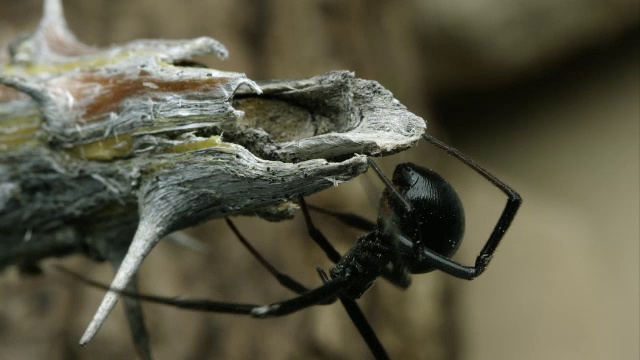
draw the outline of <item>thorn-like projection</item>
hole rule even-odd
[[[42,19],[35,33],[25,41],[13,45],[12,52],[12,60],[18,63],[41,64],[49,64],[63,61],[72,56],[85,55],[94,52],[96,49],[80,42],[69,29],[65,19],[61,0],[45,0]]]
[[[124,290],[135,277],[137,271],[145,258],[149,253],[155,244],[163,237],[159,234],[157,226],[146,221],[142,220],[127,253],[118,269],[115,277],[110,286],[113,289],[120,289]],[[87,344],[95,335],[103,324],[110,313],[113,309],[120,295],[110,290],[104,297],[90,324],[88,326],[80,341],[81,346]]]

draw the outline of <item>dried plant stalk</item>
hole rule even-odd
[[[119,268],[111,287],[124,288],[132,279],[146,255],[164,235],[212,218],[233,215],[257,215],[274,220],[291,217],[297,206],[289,200],[317,192],[353,178],[367,170],[366,156],[391,154],[412,146],[425,130],[424,120],[412,114],[376,82],[356,79],[351,72],[335,71],[306,80],[254,82],[242,74],[184,65],[195,55],[214,54],[223,59],[228,53],[222,44],[208,37],[182,41],[141,40],[107,48],[96,48],[80,43],[67,28],[59,0],[45,1],[45,13],[37,31],[12,43],[9,63],[1,66],[0,83],[0,270],[15,263],[27,269],[45,257],[82,253],[98,260],[107,260]],[[115,304],[118,295],[108,292],[82,342],[90,340]]]

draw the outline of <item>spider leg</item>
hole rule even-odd
[[[60,265],[53,265],[57,270],[75,278],[79,281],[93,287],[107,291],[113,291],[123,296],[149,302],[171,306],[186,310],[227,313],[234,314],[250,314],[253,309],[261,306],[256,304],[241,304],[211,301],[207,299],[202,299],[178,297],[168,297],[145,294],[135,291],[131,291],[127,289],[115,289],[103,283],[89,279]]]
[[[366,343],[372,353],[377,360],[384,360],[389,358],[383,346],[355,300],[345,296],[338,296],[348,315]],[[312,221],[304,198],[300,196],[299,201],[305,220],[309,234],[314,241],[322,248],[330,259],[335,263],[339,262],[340,255],[321,232],[316,228]],[[317,269],[325,285],[337,279],[331,280],[321,268]],[[337,260],[333,259],[337,256]]]
[[[293,313],[308,307],[316,305],[328,300],[336,297],[351,285],[350,278],[346,277],[333,279],[325,284],[304,294],[282,302],[264,305],[224,302],[213,301],[206,299],[199,299],[180,297],[174,297],[172,298],[138,293],[123,289],[114,289],[102,283],[88,279],[61,266],[56,266],[57,269],[71,276],[88,285],[108,291],[113,291],[123,296],[130,297],[149,302],[167,305],[187,310],[206,312],[237,314],[250,315],[257,318],[263,318],[277,316],[282,316]]]
[[[347,297],[339,297],[342,304],[352,321],[357,327],[360,333],[376,360],[388,360],[389,358],[385,349],[377,337],[373,329],[368,322],[366,318],[357,304],[354,300]],[[329,278],[323,269],[318,268],[317,270],[323,282],[325,283],[329,282]]]
[[[371,158],[367,158],[368,164],[374,171],[379,178],[384,182],[386,187],[393,195],[398,201],[400,201],[405,209],[406,213],[411,213],[413,207],[409,201],[405,197],[401,195],[398,191],[393,185],[391,181],[386,177],[382,171],[377,165]]]
[[[389,191],[402,205],[406,214],[411,214],[414,208],[410,201],[403,196],[395,187],[392,182],[382,171],[372,159],[367,158],[369,165],[374,171],[379,178],[384,182],[386,187]],[[417,236],[411,241],[415,254],[419,257],[421,251],[424,247],[422,243],[422,236]],[[385,274],[385,278],[390,279],[395,276],[387,272]],[[398,260],[399,256],[395,259]]]
[[[282,286],[298,294],[306,293],[308,289],[300,283],[287,275],[282,273],[278,270],[261,255],[248,241],[239,231],[237,228],[229,218],[224,218],[227,224],[238,239],[243,245],[261,264],[267,271],[273,275]]]
[[[456,277],[471,280],[483,273],[486,269],[491,259],[502,239],[505,233],[510,226],[522,202],[520,195],[510,187],[490,173],[488,171],[456,149],[444,143],[429,135],[424,134],[423,137],[426,141],[450,154],[468,166],[483,177],[492,184],[502,191],[508,198],[505,207],[492,232],[476,259],[475,266],[465,266],[439,254],[433,252],[425,248],[421,249],[425,268],[436,268],[449,274]]]
[[[340,212],[326,209],[310,204],[306,204],[309,209],[320,213],[326,215],[334,217],[339,221],[346,225],[363,231],[370,232],[374,230],[376,226],[375,223],[367,219],[356,214],[350,213]]]
[[[323,285],[304,294],[294,298],[284,301],[254,308],[251,312],[252,316],[261,318],[265,317],[282,316],[290,314],[311,306],[321,304],[337,297],[345,290],[351,286],[350,278],[346,277],[332,279]]]
[[[342,256],[340,254],[329,242],[322,232],[314,225],[305,201],[302,195],[299,199],[299,203],[304,216],[305,222],[309,235],[314,242],[324,251],[327,256],[334,264],[339,262]]]

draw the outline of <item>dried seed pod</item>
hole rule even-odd
[[[367,169],[366,156],[391,154],[412,146],[426,130],[424,120],[412,114],[376,82],[357,79],[349,72],[332,72],[306,80],[254,82],[242,74],[181,65],[196,55],[215,54],[224,59],[228,52],[218,41],[204,37],[186,41],[144,40],[107,48],[95,48],[80,43],[67,28],[60,0],[46,0],[44,16],[36,32],[12,44],[10,63],[1,65],[0,80],[0,269],[12,264],[32,265],[42,258],[81,252],[100,260],[109,260],[119,268],[111,287],[121,289],[127,285],[150,250],[164,235],[212,218],[233,215],[258,215],[275,220],[290,217],[295,208],[288,200],[307,195],[355,178]],[[107,294],[82,342],[89,342],[118,299],[116,293]]]

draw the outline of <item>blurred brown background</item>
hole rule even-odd
[[[205,35],[220,39],[230,49],[230,60],[200,59],[215,68],[244,72],[252,79],[309,77],[333,69],[351,69],[360,77],[379,81],[412,111],[428,120],[429,130],[472,157],[522,193],[524,205],[487,273],[471,283],[437,274],[418,276],[409,290],[401,291],[381,281],[359,302],[394,359],[639,359],[640,75],[639,63],[640,5],[637,0],[512,1],[363,1],[226,0],[216,1],[64,1],[69,24],[83,42],[102,46],[140,38],[189,38]],[[144,306],[156,359],[358,359],[370,356],[341,308],[337,305],[311,309],[282,319],[256,320],[226,315],[189,313],[152,305]],[[93,342],[83,349],[76,343],[104,294],[56,274],[27,279],[10,270],[0,276],[0,359],[90,359],[135,358],[122,310],[117,310]],[[220,220],[186,231],[207,243],[207,251],[198,252],[164,241],[147,260],[140,275],[143,289],[156,294],[209,297],[220,300],[267,303],[289,297],[241,247]],[[423,143],[411,151],[380,161],[389,175],[397,162],[412,161],[438,170],[458,188],[467,211],[467,240],[459,259],[471,262],[497,219],[505,198],[494,188],[450,158]],[[258,219],[238,219],[239,226],[272,263],[310,286],[319,284],[314,266],[331,266],[307,238],[300,217],[274,225]],[[337,210],[352,211],[374,218],[376,179],[364,179],[312,197],[309,202]],[[41,12],[41,1],[0,1],[0,43],[5,44],[20,32],[34,29]],[[317,214],[317,223],[344,253],[359,234]],[[76,257],[58,261],[108,283],[113,273],[109,267]]]

